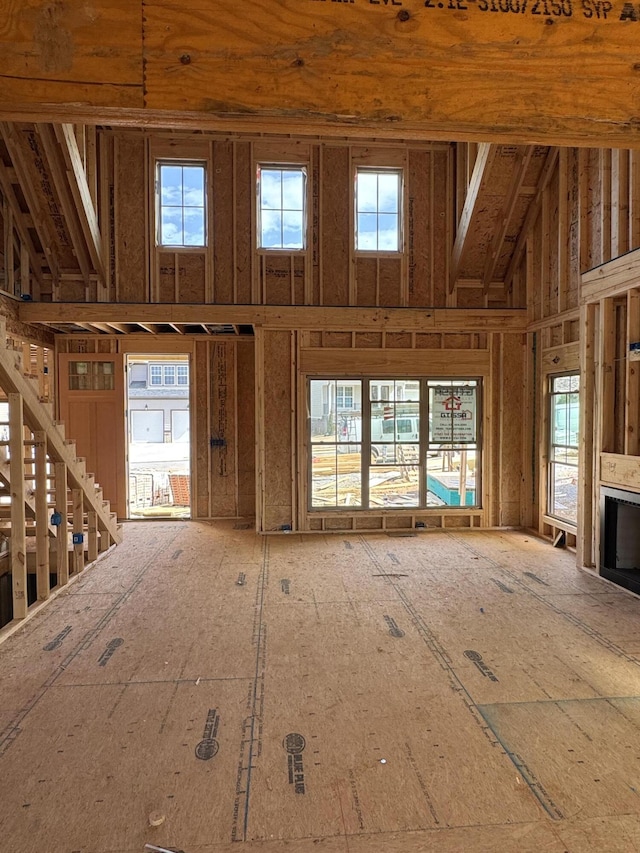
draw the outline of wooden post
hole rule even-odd
[[[84,520],[83,515],[83,493],[81,489],[73,488],[72,493],[73,517],[73,524],[72,528],[74,536],[78,534],[83,537],[83,524]],[[73,544],[73,572],[77,574],[83,570],[84,566],[84,541]]]
[[[460,501],[460,506],[462,507],[466,506],[467,460],[467,450],[461,450],[460,455],[459,487]]]
[[[13,619],[20,619],[26,616],[28,607],[27,598],[26,528],[25,507],[24,452],[24,436],[23,403],[21,395],[16,393],[8,393],[10,438],[9,436],[11,495],[11,561],[13,604]]]
[[[625,454],[640,455],[640,361],[631,361],[628,354],[627,359],[626,392],[626,405]],[[639,289],[632,289],[627,296],[627,346],[640,340],[640,293]]]
[[[579,416],[580,430],[579,463],[577,562],[579,566],[593,566],[595,561],[594,528],[597,516],[594,505],[594,464],[600,465],[594,459],[594,451],[597,444],[594,440],[594,427],[597,421],[594,409],[596,405],[596,388],[595,365],[596,354],[595,327],[597,312],[597,304],[582,306],[580,310],[580,391],[579,398],[580,412]]]
[[[596,448],[597,452],[615,452],[615,377],[616,337],[615,310],[613,300],[604,298],[600,303],[600,350],[599,354],[601,385],[599,397],[601,403],[600,414],[600,445]]]
[[[67,473],[66,464],[58,461],[55,465],[55,511],[61,515],[60,523],[57,529],[57,584],[59,588],[69,582],[68,535],[67,480]]]
[[[48,494],[47,449],[46,432],[38,431],[34,434],[35,444],[35,505],[36,527],[36,560],[37,594],[38,600],[45,600],[49,597],[50,591],[49,531]]]
[[[89,510],[87,514],[88,518],[87,531],[87,551],[88,561],[91,563],[97,559],[98,555],[98,529],[97,512]]]

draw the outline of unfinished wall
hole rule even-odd
[[[109,300],[120,302],[142,302],[291,305],[406,306],[410,307],[454,305],[446,296],[452,225],[452,147],[447,144],[413,143],[352,145],[334,142],[312,143],[304,140],[222,139],[210,134],[180,135],[101,131],[100,141],[103,196],[113,195],[112,222],[108,218],[109,207],[103,209],[105,239],[112,248],[114,269]],[[156,246],[154,181],[156,161],[164,159],[193,159],[205,163],[208,178],[207,213],[208,246],[203,249],[162,250]],[[305,250],[292,252],[257,249],[255,197],[256,168],[261,163],[305,166],[307,173],[308,240]],[[403,243],[400,253],[357,252],[354,248],[354,175],[357,165],[402,169],[404,186]]]
[[[579,562],[589,565],[597,564],[599,543],[599,491],[601,482],[638,490],[625,472],[637,466],[639,427],[637,369],[629,357],[629,345],[639,339],[637,275],[635,254],[613,260],[640,246],[640,151],[597,149],[560,149],[555,167],[535,200],[536,215],[524,237],[524,248],[513,278],[526,281],[530,333],[528,337],[528,401],[536,443],[525,453],[524,469],[533,471],[524,514],[529,523],[548,537],[565,530],[571,543],[577,541]],[[547,514],[548,412],[548,376],[579,369],[581,373],[581,467],[579,483],[579,513],[577,526],[558,521]]]
[[[521,512],[523,363],[524,353],[523,335],[476,332],[446,333],[401,333],[334,331],[319,332],[301,331],[294,333],[266,329],[259,332],[257,343],[258,435],[259,484],[258,525],[265,532],[292,525],[293,529],[322,531],[414,529],[417,522],[427,527],[451,528],[519,525]],[[482,382],[482,453],[481,506],[475,509],[448,507],[422,509],[318,510],[309,508],[309,469],[307,379],[317,376],[349,377],[380,376],[478,377]]]
[[[191,510],[193,518],[229,518],[254,516],[256,495],[255,478],[255,396],[254,341],[252,337],[243,339],[226,336],[197,338],[188,335],[142,336],[131,335],[123,336],[58,336],[57,341],[58,353],[143,353],[154,352],[159,354],[184,353],[190,355],[191,373]],[[124,503],[119,514],[125,515]],[[117,424],[110,424],[110,429],[117,429]]]

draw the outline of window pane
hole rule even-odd
[[[261,167],[258,172],[259,188],[259,215],[260,227],[259,248],[298,250],[304,248],[305,240],[305,195],[306,173],[304,168],[286,168],[282,169]]]
[[[418,466],[404,464],[402,460],[396,460],[389,464],[380,464],[370,468],[369,473],[369,500],[371,508],[412,507],[419,506],[419,483]]]
[[[337,460],[337,506],[359,506],[361,502],[361,466],[362,462],[361,455],[361,445],[349,445],[338,449]]]
[[[331,507],[336,506],[337,500],[337,450],[334,445],[323,448],[314,447],[311,470],[311,494],[313,507]]]
[[[161,205],[182,206],[182,168],[179,166],[161,165],[160,170],[161,198]]]
[[[323,448],[315,448],[312,460],[312,507],[359,506],[361,502],[361,449],[359,444],[348,448],[327,447]]]
[[[299,249],[303,247],[303,215],[301,211],[287,211],[283,213],[283,248]]]
[[[385,251],[397,251],[399,238],[398,231],[398,219],[396,214],[380,214],[378,218],[378,249]]]
[[[550,494],[551,498],[550,514],[577,524],[577,485],[578,471],[577,466],[560,464],[552,462],[550,466],[551,484]]]
[[[381,213],[398,213],[399,182],[399,177],[397,173],[381,173],[378,177],[378,211]]]
[[[158,240],[160,245],[173,246],[205,246],[205,168],[201,165],[169,164],[159,164],[159,217]]]
[[[476,489],[476,450],[441,450],[430,454],[427,458],[427,506],[474,506],[478,505]],[[464,499],[460,501],[463,493]]]
[[[476,385],[447,384],[432,385],[429,390],[429,441],[438,446],[449,444],[453,447],[463,445],[474,445],[477,441],[477,389]]]
[[[205,242],[204,237],[204,208],[185,208],[184,213],[184,246],[204,246]]]
[[[183,244],[182,212],[182,208],[163,207],[161,213],[161,224],[160,241],[162,245],[171,246],[178,246]]]
[[[365,171],[359,171],[357,174],[357,183],[356,187],[357,197],[357,208],[358,212],[376,212],[378,208],[378,177],[377,173]]]
[[[412,509],[423,506],[477,507],[480,503],[475,462],[480,459],[477,446],[468,441],[455,446],[450,436],[469,438],[469,428],[475,433],[478,380],[452,380],[443,382],[411,379],[373,378],[367,381],[368,388],[363,412],[369,423],[363,428],[362,382],[351,379],[315,379],[309,381],[310,499],[310,508],[364,507],[369,509],[400,508]],[[471,412],[470,422],[461,427],[449,425],[448,445],[443,447],[427,443],[421,446],[421,390],[427,386],[433,399],[438,391],[443,399],[458,395],[462,404],[450,411]],[[367,477],[369,501],[363,504],[362,477]],[[465,414],[460,419],[469,420]]]
[[[204,169],[201,167],[196,167],[184,166],[183,171],[184,189],[183,194],[184,206],[204,207]]]
[[[164,368],[164,381],[165,385],[171,385],[175,384],[175,366],[171,365],[166,365]]]
[[[549,453],[550,460],[548,470],[548,514],[572,523],[577,522],[577,496],[579,421],[579,374],[550,377],[551,394],[550,398]]]
[[[260,169],[260,183],[261,209],[281,210],[282,204],[282,174],[281,170]]]
[[[264,248],[282,248],[282,215],[280,211],[272,210],[263,210],[261,216],[261,246]]]
[[[357,249],[372,250],[377,249],[377,215],[369,213],[360,213],[358,216]]]
[[[302,171],[287,170],[283,172],[282,184],[283,183],[282,189],[283,209],[301,211],[304,209],[304,175]]]

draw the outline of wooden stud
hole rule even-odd
[[[594,475],[594,467],[597,463],[594,454],[598,445],[594,433],[594,428],[597,423],[596,399],[596,330],[598,305],[584,305],[581,309],[580,325],[581,329],[580,346],[580,387],[579,396],[580,442],[579,451],[577,563],[581,566],[593,566],[598,556],[594,538],[598,515],[596,500],[597,479]]]
[[[48,484],[49,480],[46,432],[40,430],[34,433],[35,449],[35,510],[36,532],[36,570],[37,596],[38,600],[46,600],[50,593],[50,569]]]
[[[636,456],[640,455],[640,361],[632,360],[628,347],[632,344],[640,342],[640,291],[636,288],[627,293],[627,327],[624,343],[627,348],[626,369],[626,382],[625,443],[624,450],[625,454]]]
[[[55,510],[60,516],[60,523],[57,527],[56,543],[57,547],[57,586],[63,586],[68,583],[69,577],[68,526],[67,485],[67,468],[65,462],[56,462],[54,466],[55,476]]]
[[[8,393],[9,415],[10,484],[11,504],[11,561],[12,583],[13,619],[20,619],[26,617],[28,608],[27,591],[27,567],[24,461],[24,428],[23,403],[21,395],[16,393]]]
[[[78,575],[84,568],[84,553],[85,549],[84,540],[84,516],[83,491],[77,488],[73,488],[71,493],[73,518],[72,531],[74,535],[78,535],[83,537],[83,541],[79,543],[73,543],[73,573]]]

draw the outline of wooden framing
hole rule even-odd
[[[503,13],[497,32],[494,17],[477,7],[423,7],[398,9],[380,4],[348,4],[279,2],[277,15],[267,0],[249,0],[240,15],[221,0],[215,0],[195,18],[176,0],[170,3],[142,2],[117,3],[98,0],[93,18],[70,19],[35,57],[31,45],[40,41],[43,27],[49,32],[46,4],[41,0],[32,7],[11,9],[2,46],[6,58],[4,115],[12,120],[42,116],[63,122],[147,125],[151,123],[225,129],[258,125],[268,131],[296,128],[308,132],[329,125],[340,135],[383,135],[389,128],[437,138],[531,143],[531,138],[556,144],[627,144],[639,141],[633,106],[638,84],[635,69],[638,16],[617,4],[606,17],[585,16],[567,7],[569,14],[558,17]],[[215,31],[228,34],[224,56],[216,50]],[[268,63],[271,72],[258,88],[253,83]],[[167,38],[167,27],[180,33],[179,43]],[[103,44],[104,53],[96,57],[94,44]],[[230,79],[229,62],[237,71]],[[281,104],[286,90],[287,108]]]

